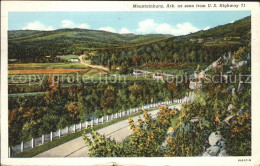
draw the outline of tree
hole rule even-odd
[[[132,62],[135,66],[135,67],[139,66],[141,59],[142,58],[138,55],[134,55],[132,58]]]
[[[109,86],[105,89],[104,94],[104,96],[102,96],[101,101],[101,107],[104,109],[109,109],[114,107],[116,99],[115,92],[114,88],[110,86]]]
[[[179,55],[176,51],[173,55],[173,61],[176,63],[179,59]]]
[[[76,102],[70,102],[65,106],[68,112],[69,117],[73,119],[73,122],[77,122],[79,120],[79,116],[78,116],[80,112],[80,106],[79,108]]]

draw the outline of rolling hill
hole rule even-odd
[[[120,34],[104,31],[96,30],[76,29],[78,28],[74,29],[60,29],[52,31],[44,31],[24,30],[10,31],[8,32],[9,38],[9,43],[11,44],[16,43],[23,44],[21,43],[32,44],[39,44],[52,43],[56,44],[61,43],[69,43],[71,44],[77,42],[94,42],[112,44],[136,43],[144,42],[152,40],[160,39],[171,36],[169,35],[154,34],[146,35],[124,34]]]
[[[249,16],[228,24],[218,26],[208,30],[198,32],[183,36],[178,36],[174,37],[170,35],[156,34],[143,35],[129,34],[120,34],[97,30],[77,29],[60,29],[52,31],[19,30],[13,31],[8,31],[8,43],[9,59],[18,59],[23,62],[39,62],[54,61],[55,55],[75,54],[79,55],[87,51],[100,50],[107,50],[107,56],[111,56],[111,51],[114,52],[122,51],[127,52],[132,49],[133,53],[124,59],[131,59],[132,55],[137,53],[143,56],[144,51],[139,48],[143,48],[150,56],[154,50],[157,54],[164,54],[160,56],[169,56],[165,60],[170,58],[176,50],[182,56],[187,56],[192,50],[198,52],[198,50],[194,50],[198,45],[207,46],[239,45],[249,43],[251,34],[251,17]],[[187,47],[189,47],[189,43],[193,43],[194,48],[190,48],[187,52]],[[45,56],[50,56],[50,58],[45,58]],[[124,53],[119,56],[125,56]]]

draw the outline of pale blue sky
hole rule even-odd
[[[247,16],[251,15],[251,11],[200,11],[202,12],[194,11],[178,11],[168,12],[162,11],[154,12],[156,11],[147,12],[137,11],[125,12],[127,11],[119,12],[105,12],[100,12],[9,12],[9,21],[8,25],[9,30],[31,29],[38,30],[51,30],[65,28],[78,28],[99,30],[98,29],[119,33],[128,33],[130,32],[138,34],[157,33],[179,35],[187,34],[191,32],[195,32],[199,30],[206,29],[225,24],[238,20]]]

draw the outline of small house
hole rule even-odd
[[[71,62],[79,62],[79,59],[75,58],[70,59]]]
[[[143,75],[143,72],[139,70],[134,70],[133,73],[133,75],[138,76]]]

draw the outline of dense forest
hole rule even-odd
[[[57,129],[61,129],[69,125],[105,115],[109,115],[114,113],[123,111],[130,108],[134,108],[145,104],[160,101],[165,101],[179,98],[184,95],[188,88],[188,82],[176,86],[175,82],[168,83],[166,82],[148,81],[142,80],[132,81],[128,81],[124,84],[120,83],[110,83],[106,84],[102,83],[95,84],[91,83],[78,86],[62,87],[57,84],[53,85],[51,82],[52,77],[50,76],[47,90],[45,95],[22,96],[10,97],[8,102],[9,116],[9,141],[10,145],[14,145],[22,141],[48,133]]]

